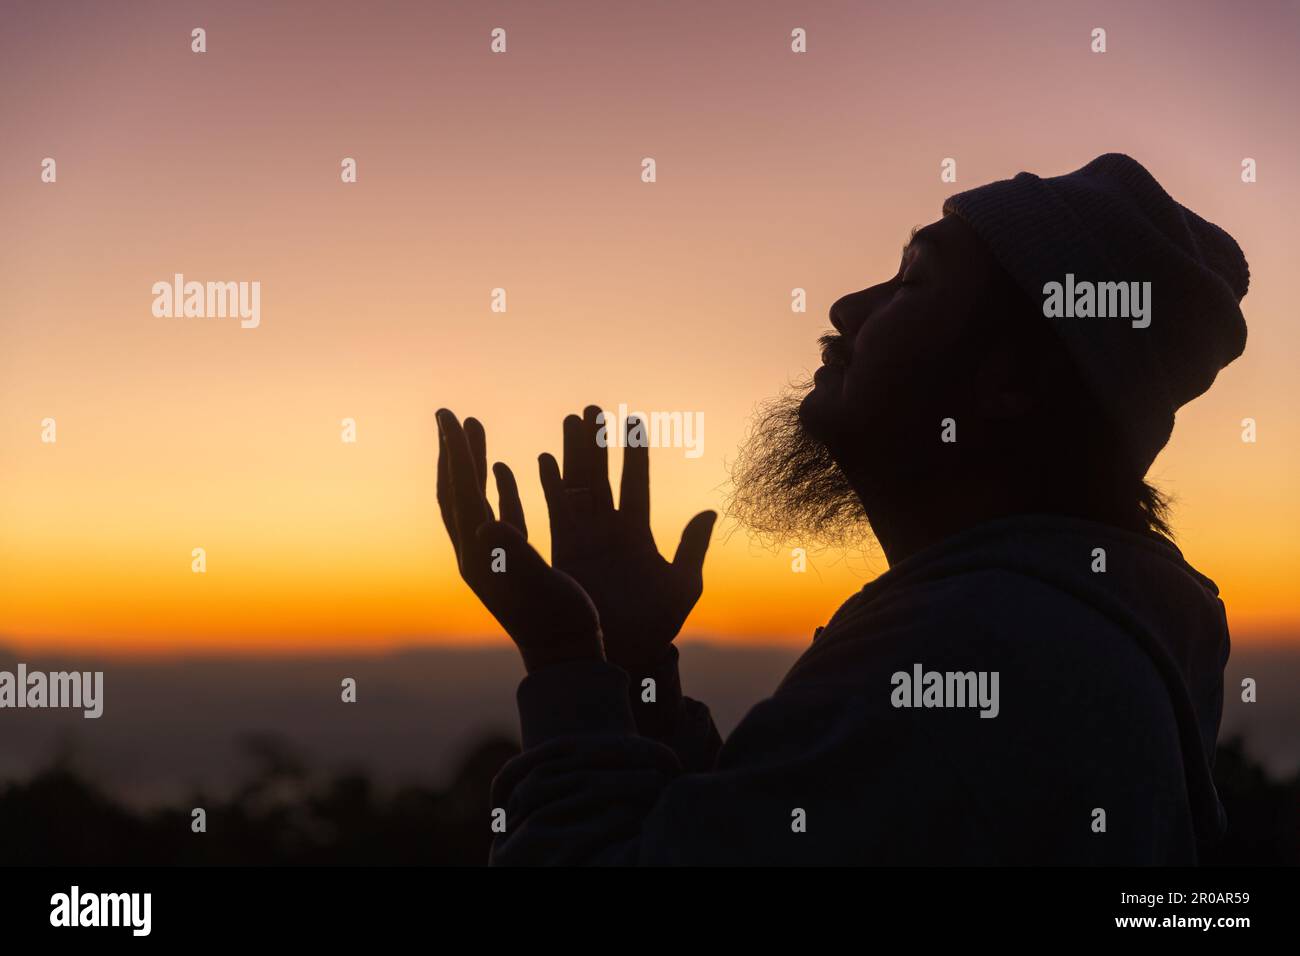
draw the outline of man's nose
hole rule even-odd
[[[843,296],[831,305],[829,312],[829,317],[834,328],[842,334],[851,337],[855,334],[869,313],[869,294],[872,290],[868,289]]]

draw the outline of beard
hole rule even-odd
[[[871,531],[860,499],[825,444],[807,431],[800,418],[800,405],[811,383],[788,388],[783,394],[760,405],[752,423],[750,433],[731,468],[731,489],[727,504],[726,516],[737,521],[761,542],[775,548],[788,542],[817,547],[846,547],[870,541]]]

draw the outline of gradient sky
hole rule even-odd
[[[5,3],[0,31],[0,641],[17,647],[138,651],[377,649],[412,643],[505,639],[458,579],[434,501],[435,407],[483,419],[492,458],[511,462],[520,476],[534,543],[549,554],[535,455],[559,450],[561,417],[585,404],[705,413],[704,456],[652,452],[654,529],[668,554],[694,511],[721,506],[727,467],[756,403],[812,370],[833,299],[892,275],[909,228],[937,218],[945,195],[1025,169],[1059,175],[1108,150],[1132,153],[1179,199],[1237,236],[1252,266],[1247,352],[1180,419],[1150,477],[1177,498],[1175,528],[1187,559],[1220,584],[1236,641],[1300,640],[1295,578],[1298,562],[1295,276],[1300,215],[1299,8],[1293,3],[1158,3],[345,3]],[[728,640],[804,642],[847,596],[886,567],[880,554],[815,554],[805,575],[740,533],[714,543],[688,634]],[[245,331],[235,321],[154,318],[150,286],[179,272],[189,279],[261,282],[262,327]],[[490,29],[508,30],[508,54],[489,53]],[[808,314],[790,312],[791,288],[808,289]],[[359,182],[340,183],[341,158],[357,158]],[[808,30],[808,54],[789,52],[792,28]],[[489,311],[490,290],[507,288],[509,312]],[[1107,29],[1109,52],[1090,53],[1090,30]],[[1242,157],[1258,160],[1259,182],[1240,182]],[[1258,419],[1258,443],[1240,441],[1241,418]],[[208,573],[191,573],[191,548],[207,549]],[[193,27],[207,29],[208,53],[189,51]],[[945,156],[958,160],[957,184],[939,181]],[[357,444],[339,440],[343,417],[357,419]],[[39,181],[44,157],[57,159],[58,183]],[[639,181],[645,156],[657,159],[658,183]],[[57,419],[58,443],[40,442],[45,417]]]

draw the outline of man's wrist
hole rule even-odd
[[[522,741],[525,749],[538,746],[555,737],[578,735],[630,735],[636,733],[636,725],[629,706],[626,673],[605,661],[593,660],[574,660],[533,670],[522,680],[517,693]]]
[[[671,642],[646,652],[622,653],[616,656],[609,656],[610,662],[623,669],[632,677],[654,676],[674,666],[677,660],[677,649]]]
[[[520,646],[520,652],[527,672],[531,674],[543,668],[578,661],[604,661],[605,657],[602,640],[598,631],[594,635],[578,639],[572,639],[561,642],[549,642],[535,646]]]
[[[644,736],[660,739],[670,736],[682,704],[682,693],[678,665],[679,656],[676,646],[669,644],[656,651],[654,655],[640,658],[640,662],[635,664],[614,662],[629,675],[629,702],[635,717],[639,732]]]

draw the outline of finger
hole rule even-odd
[[[556,541],[563,539],[563,535],[571,520],[570,504],[564,488],[559,466],[554,457],[548,453],[543,453],[538,457],[539,475],[548,509],[549,521],[552,539],[552,554],[554,558]]]
[[[471,543],[470,536],[486,521],[490,520],[490,514],[485,497],[479,487],[467,436],[456,417],[449,410],[443,409],[437,413],[442,424],[448,455],[454,514],[460,548],[460,557],[464,559]]]
[[[437,499],[441,515],[449,537],[458,555],[459,547],[454,512],[454,498],[451,486],[450,469],[450,461],[441,420],[437,420],[439,448],[437,468]]]
[[[473,417],[467,417],[463,427],[470,449],[475,473],[478,483],[478,493],[482,497],[487,510],[489,520],[494,520],[495,517],[486,496],[487,482],[486,451],[486,440],[485,431],[480,421]]]
[[[597,508],[610,512],[613,508],[612,493],[609,480],[608,454],[609,434],[609,419],[598,406],[592,405],[585,408],[583,418],[590,455],[590,476],[593,501]]]
[[[486,457],[486,442],[485,431],[481,423],[475,417],[468,417],[464,423],[464,430],[469,444],[476,474],[478,478],[480,492],[486,497],[486,482],[487,478]]]
[[[566,489],[587,489],[591,488],[588,444],[585,439],[585,428],[582,418],[572,414],[565,417],[563,424],[563,481]]]
[[[673,566],[693,575],[700,575],[712,532],[717,516],[716,512],[707,511],[699,513],[687,524],[673,560]]]
[[[627,516],[633,527],[649,526],[649,459],[648,440],[642,423],[636,417],[629,417],[627,424],[620,492],[619,512]]]
[[[501,520],[515,528],[523,539],[527,541],[527,531],[523,509],[519,494],[516,480],[511,470],[506,464],[498,462],[492,467],[497,486]]]

